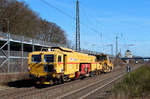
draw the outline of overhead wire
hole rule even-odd
[[[63,14],[69,18],[73,20],[76,20],[74,19],[76,18],[71,15],[60,9],[56,7],[50,3],[44,0],[39,0],[48,6],[53,8],[59,12]],[[99,31],[98,31],[92,27],[88,26],[87,24],[81,23],[80,22],[81,25],[87,27],[87,29],[89,29],[94,32],[99,33]]]
[[[44,0],[39,0],[48,6],[53,8],[57,10],[57,11],[61,13],[74,20],[76,18],[74,17],[62,10],[56,7],[50,3]]]
[[[89,24],[94,23],[94,24],[96,23],[88,18],[89,17],[89,15],[86,11],[85,9],[86,7],[82,5],[84,4],[81,3],[79,4],[83,6],[81,6],[83,10],[81,11],[85,13],[83,14],[87,17],[85,18],[91,23]],[[98,32],[95,28],[92,29],[96,30]],[[90,17],[94,17],[92,16],[90,16]],[[101,33],[101,35],[102,35],[102,34]]]
[[[86,25],[86,27],[90,28],[92,30],[95,32],[99,33],[99,31],[92,27],[89,26],[87,24],[84,24],[84,25]],[[80,1],[80,5],[81,5],[81,7],[86,8],[82,2]],[[84,10],[85,14],[88,18],[86,11]],[[90,21],[89,19],[88,19]],[[83,23],[82,24],[83,24]]]

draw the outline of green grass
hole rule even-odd
[[[137,69],[137,70],[126,75],[120,83],[115,84],[112,90],[112,91],[116,93],[120,93],[122,92],[126,94],[127,95],[129,95],[129,97],[142,97],[146,95],[148,93],[150,93],[150,66],[143,66]]]

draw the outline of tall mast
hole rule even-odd
[[[80,51],[80,22],[79,9],[79,0],[77,0],[76,7],[76,51]]]

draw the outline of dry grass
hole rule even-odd
[[[114,99],[112,98],[119,99],[127,99],[140,98],[149,97],[150,89],[150,66],[143,66],[141,67],[134,72],[131,73],[126,75],[121,82],[118,83],[113,86],[112,91],[112,95],[108,98]]]

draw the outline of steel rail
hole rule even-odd
[[[111,77],[105,78],[93,83],[92,83],[79,89],[77,89],[70,92],[69,93],[64,94],[58,97],[56,97],[56,99],[61,99],[74,93],[78,92],[101,82],[108,80],[113,77],[112,76]],[[115,76],[119,74],[115,74]],[[120,71],[119,71],[120,72]],[[118,73],[118,72],[117,73]],[[120,73],[119,73],[120,74]],[[122,73],[121,74],[122,74]],[[110,75],[109,75],[110,76]]]
[[[57,99],[61,99],[71,95],[85,89],[92,87],[92,86],[100,83],[110,79],[113,77],[111,75],[111,77],[100,80],[91,84],[76,90],[74,90],[70,92],[57,97],[55,98]],[[114,79],[105,84],[99,87],[84,95],[77,99],[82,99],[97,91],[101,89],[115,81],[119,79],[125,75],[126,74],[128,73],[125,71],[123,72],[122,72],[118,74],[119,76],[112,78]],[[136,66],[138,67],[134,67],[132,71],[133,71],[139,67],[141,66]],[[115,74],[114,76],[116,76]]]
[[[81,80],[76,80],[74,81],[73,81],[66,83],[54,86],[49,87],[39,90],[35,88],[24,89],[18,90],[14,92],[13,91],[7,94],[4,94],[0,95],[1,96],[3,97],[4,95],[5,97],[8,96],[14,97],[16,98],[14,99],[19,98],[26,96],[30,96],[37,95],[39,93],[43,93],[48,91],[52,89],[59,88],[65,86],[72,85],[70,84],[75,84],[75,83],[80,81],[81,83]],[[82,81],[88,81],[89,79],[94,80],[99,78],[100,76],[96,76],[98,77],[93,78],[95,77],[91,78],[88,78]],[[111,75],[104,75],[100,77],[104,77],[102,78],[109,76]],[[17,95],[13,96],[13,95],[17,93]],[[117,73],[115,71],[117,70],[115,70],[114,73]],[[50,97],[48,96],[47,96],[45,97]]]
[[[101,86],[94,90],[93,90],[90,92],[84,95],[77,99],[83,99],[92,94],[101,89],[115,81],[119,79],[125,75],[126,73],[123,74],[115,78],[109,82]]]

